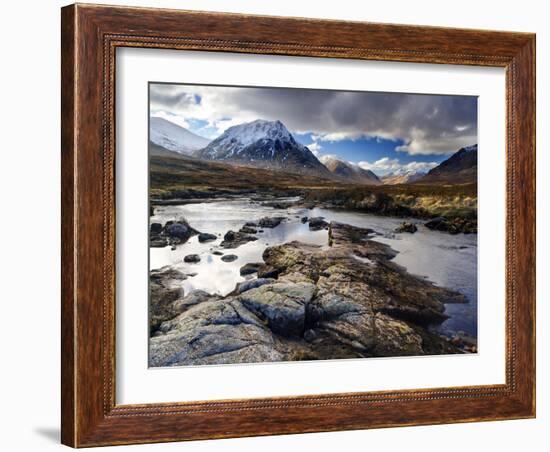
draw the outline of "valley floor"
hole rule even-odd
[[[411,274],[392,261],[397,253],[391,247],[373,239],[378,231],[319,218],[302,218],[311,231],[328,229],[328,244],[323,245],[292,241],[266,247],[258,262],[244,262],[240,270],[256,276],[238,283],[230,293],[224,295],[202,290],[182,291],[184,281],[195,276],[172,264],[150,271],[150,366],[168,366],[439,354],[477,352],[475,337],[457,336],[450,337],[434,331],[432,327],[447,320],[446,305],[472,302],[461,293],[438,286],[423,278]],[[456,234],[477,232],[477,199],[475,186],[355,186],[303,176],[275,174],[266,170],[237,167],[191,159],[152,157],[151,162],[151,215],[167,206],[237,199],[244,195],[276,210],[299,206],[310,209],[317,206],[353,210],[381,215],[421,219],[427,228]],[[216,235],[202,234],[182,217],[167,222],[151,224],[151,247],[184,247],[191,236],[205,241],[217,239]],[[274,216],[242,225],[240,230],[226,232],[219,248],[211,252],[222,261],[237,259],[230,251],[255,240],[262,229],[277,228],[286,218]],[[190,254],[183,259],[188,263],[199,262],[202,256]],[[403,233],[414,233],[416,225],[404,222]]]
[[[150,195],[152,204],[181,204],[214,197],[236,197],[246,195],[256,195],[263,198],[270,197],[276,198],[294,196],[302,197],[306,205],[348,209],[382,215],[428,219],[440,218],[435,228],[453,233],[464,232],[477,232],[477,184],[465,184],[451,185],[433,184],[371,185],[348,184],[315,177],[219,163],[187,158],[152,157],[150,170],[151,184]]]

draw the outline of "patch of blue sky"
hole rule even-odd
[[[399,163],[404,164],[415,162],[434,162],[438,163],[447,159],[452,152],[448,155],[434,154],[411,155],[406,152],[395,150],[400,146],[407,144],[402,140],[395,140],[385,139],[378,137],[368,137],[351,140],[347,139],[336,141],[330,141],[314,140],[314,134],[310,133],[294,134],[296,140],[307,146],[316,143],[313,147],[319,156],[326,155],[335,155],[342,159],[353,163],[357,163],[366,161],[371,163],[386,157],[390,159],[398,159]]]

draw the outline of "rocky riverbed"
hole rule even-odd
[[[183,291],[184,281],[194,279],[193,273],[183,271],[174,264],[151,270],[150,333],[150,366],[169,366],[399,356],[459,353],[475,351],[462,343],[435,332],[432,327],[447,320],[445,305],[469,302],[463,294],[437,286],[424,278],[411,274],[393,261],[397,253],[388,245],[375,240],[376,230],[315,218],[314,236],[328,235],[328,244],[317,244],[294,240],[271,246],[264,246],[261,258],[239,263],[241,269],[247,276],[256,275],[253,279],[240,278],[231,292],[224,295],[203,290]],[[280,228],[284,218],[276,223],[260,220],[245,226],[257,231],[261,228]],[[239,241],[246,235],[256,236],[260,234],[240,230],[234,231]],[[165,226],[155,226],[158,236],[169,236]],[[299,214],[295,224],[308,225]],[[242,249],[256,242],[244,241]],[[227,251],[239,252],[239,246]],[[189,237],[197,234],[194,228]]]

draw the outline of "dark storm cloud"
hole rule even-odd
[[[203,119],[221,129],[239,122],[260,118],[272,120],[279,119],[292,131],[313,133],[319,141],[334,141],[367,137],[377,137],[395,140],[403,140],[405,144],[396,150],[416,154],[447,153],[477,141],[477,98],[469,96],[453,96],[355,92],[272,88],[242,88],[171,85],[151,85],[151,111],[165,111],[191,118]],[[196,106],[196,96],[200,96],[202,105]]]
[[[162,109],[167,111],[176,110],[198,103],[198,97],[192,93],[182,91],[178,85],[167,85],[157,84],[155,85],[151,85],[150,94],[150,103],[158,109]]]

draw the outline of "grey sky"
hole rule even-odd
[[[372,137],[404,141],[404,146],[397,146],[395,150],[413,155],[422,154],[445,154],[477,142],[477,98],[472,96],[455,96],[357,92],[272,88],[249,88],[153,84],[150,87],[151,115],[169,115],[175,117],[181,125],[189,127],[189,120],[205,121],[213,134],[220,134],[230,126],[259,118],[270,120],[280,119],[292,132],[312,133],[318,141],[334,141]]]

